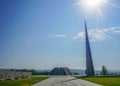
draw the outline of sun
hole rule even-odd
[[[91,9],[94,10],[100,9],[106,2],[108,0],[79,0],[78,5],[80,4],[85,8],[89,10]]]
[[[97,17],[98,18],[103,18],[103,16],[102,12],[105,12],[104,9],[109,8],[116,8],[120,9],[120,6],[117,5],[111,2],[110,1],[110,0],[77,0],[75,4],[73,5],[81,7],[80,8],[81,10],[81,8],[85,11],[88,13],[86,14],[90,13],[94,13]],[[111,0],[112,1],[114,0]]]
[[[102,6],[103,0],[84,0],[83,3],[84,4],[91,8],[95,8],[100,6],[101,4]]]
[[[78,0],[78,1],[75,5],[83,6],[82,7],[83,9],[88,11],[89,12],[90,12],[97,13],[101,18],[102,16],[101,8],[105,6],[106,6],[107,2],[108,4],[107,0]],[[94,11],[95,12],[93,12],[93,11]]]

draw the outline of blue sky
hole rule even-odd
[[[0,68],[21,68],[46,69],[50,69],[57,66],[63,66],[71,68],[84,69],[85,69],[85,53],[84,30],[84,17],[86,17],[90,40],[92,53],[94,64],[95,69],[101,69],[101,66],[104,65],[109,69],[112,70],[119,70],[120,68],[120,32],[120,7],[118,7],[120,4],[120,0],[108,0],[108,4],[112,4],[115,6],[109,6],[103,7],[102,6],[101,11],[103,15],[102,18],[98,18],[96,14],[93,12],[85,12],[84,9],[79,6],[74,5],[79,0],[0,0]]]

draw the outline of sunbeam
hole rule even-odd
[[[83,8],[83,9],[91,11],[95,11],[95,13],[96,13],[100,16],[98,17],[102,17],[102,13],[100,9],[109,2],[106,0],[78,0],[78,2],[74,5],[78,6],[82,6]]]
[[[116,8],[120,8],[120,6],[116,5],[112,3],[110,3],[110,0],[77,0],[77,3],[74,4],[77,6],[79,6],[88,11],[93,12],[93,10],[95,14],[96,13],[101,19],[103,17],[102,10],[100,9],[104,9],[106,7]],[[113,0],[111,0],[111,1],[112,1]]]

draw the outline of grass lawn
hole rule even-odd
[[[32,77],[28,79],[14,80],[10,80],[4,81],[0,81],[0,86],[31,86],[36,83],[43,80],[47,79],[49,77]]]
[[[120,86],[120,78],[116,77],[117,78],[113,77],[115,78],[106,78],[108,77],[104,78],[101,77],[97,78],[99,77],[95,78],[94,77],[92,78],[80,78],[82,79],[93,82],[100,84],[104,86]]]

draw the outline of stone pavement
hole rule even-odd
[[[101,85],[100,85],[90,82],[84,80],[78,79],[74,78],[76,77],[66,76],[55,76],[51,77],[41,82],[35,84],[32,86],[103,86]]]

